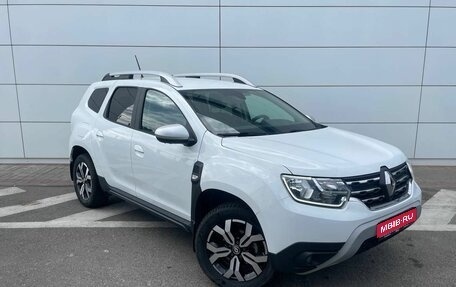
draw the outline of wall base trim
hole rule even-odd
[[[0,164],[69,164],[69,159],[67,158],[0,158]]]
[[[0,158],[0,164],[69,164],[69,158]],[[409,159],[409,161],[412,165],[423,166],[456,166],[456,159]]]
[[[409,161],[412,165],[423,166],[456,166],[456,159],[410,159]]]

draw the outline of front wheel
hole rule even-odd
[[[247,209],[241,205],[232,203],[222,205],[214,209],[207,214],[202,221],[197,231],[196,238],[196,251],[198,260],[203,270],[210,279],[219,285],[228,286],[261,286],[267,283],[273,276],[274,272],[268,256],[267,244],[260,226],[255,216]]]

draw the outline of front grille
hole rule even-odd
[[[400,165],[389,170],[391,174],[396,182],[395,192],[391,196],[387,196],[380,184],[380,172],[367,175],[343,178],[344,181],[351,190],[351,197],[357,198],[363,202],[367,206],[372,209],[393,201],[402,199],[406,197],[408,191],[409,183],[413,179],[406,163]]]

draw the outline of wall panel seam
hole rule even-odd
[[[427,51],[427,47],[429,32],[430,15],[431,11],[432,0],[430,0],[429,3],[428,14],[427,23],[426,36],[424,52],[423,60],[422,75],[420,93],[418,109],[417,121],[415,139],[414,152],[413,157],[415,158],[416,157],[416,153],[418,138],[419,128],[422,99],[423,88],[425,72],[426,58]]]
[[[381,122],[376,121],[370,122],[346,122],[342,121],[338,122],[327,122],[325,121],[320,123],[325,124],[364,124],[366,125],[371,124],[376,125],[380,124],[385,125],[389,124],[394,125],[408,124],[412,124],[416,125],[417,123],[418,122],[412,121],[413,122],[408,121],[400,122],[401,121]],[[14,121],[10,121],[0,120],[0,124],[16,123],[29,124],[69,124],[72,122],[68,121],[46,121],[38,120]],[[419,124],[434,125],[441,125],[456,124],[456,120],[455,122],[449,121],[451,122],[445,121],[429,121],[423,122],[423,121],[418,123]]]
[[[401,85],[376,84],[368,85],[370,84],[340,85],[264,85],[258,84],[255,86],[262,88],[319,88],[317,87],[326,88],[342,88],[346,87],[359,88],[368,87],[379,88],[386,87],[384,88],[399,87],[456,87],[456,84],[450,84],[446,85],[438,84],[434,85],[430,84],[424,85],[405,85],[407,84]],[[0,83],[0,86],[10,86],[14,85],[23,86],[88,86],[92,83],[16,83],[18,84],[12,83]]]
[[[110,48],[210,48],[214,49],[220,47],[217,45],[132,45],[110,44],[37,44],[39,43],[32,44],[14,43],[13,46],[16,47],[79,47]],[[424,48],[423,46],[419,48]]]
[[[355,87],[353,88],[362,87],[421,87],[421,85],[411,85],[403,84],[405,85],[395,84],[391,85],[387,84],[366,84],[334,85],[267,85],[257,84],[256,86],[263,88],[302,88],[321,87],[328,88],[351,87]],[[93,83],[19,83],[18,81],[17,85],[20,86],[62,86],[88,86]],[[423,87],[456,87],[456,84],[452,85],[423,85]],[[16,85],[13,83],[0,83],[0,85]]]
[[[426,84],[422,85],[416,84],[417,85],[398,84],[394,84],[390,85],[386,84],[380,85],[381,84],[376,84],[368,85],[370,84],[340,85],[329,85],[331,84],[325,85],[263,85],[259,84],[256,86],[261,87],[268,88],[279,87],[277,88],[283,87],[287,88],[296,87],[296,88],[303,87],[303,88],[310,87],[326,87],[330,88],[349,87],[403,87],[422,87],[420,86],[427,87],[456,87],[456,84],[445,84],[447,85],[439,84]]]
[[[221,74],[222,70],[222,39],[221,30],[222,32],[221,23],[221,0],[219,0],[218,13],[218,19],[219,31],[218,29],[219,35],[218,49],[219,51],[219,71]]]
[[[233,8],[424,8],[422,9],[428,8],[428,5],[424,6],[412,5],[406,6],[408,5],[396,5],[398,6],[390,5],[354,5],[222,5],[222,7]]]
[[[31,124],[56,124],[54,123],[62,124],[69,124],[72,122],[66,121],[39,121],[41,120],[35,121],[37,120],[29,121],[9,121],[5,121],[1,120],[0,123],[14,123]]]
[[[418,122],[420,123],[414,122],[405,121],[403,122],[320,122],[323,124],[361,124],[366,125],[370,124],[377,125],[379,124],[384,125],[390,124],[393,125],[408,124],[412,124],[414,125],[419,124],[436,125],[440,125],[445,124],[443,125],[452,124],[456,124],[456,122]]]
[[[14,83],[15,88],[17,105],[19,121],[19,124],[21,136],[22,152],[24,159],[25,157],[25,149],[23,131],[21,117],[21,113],[19,100],[17,82],[16,71],[14,53],[14,48],[12,44],[13,42],[12,38],[11,25],[10,13],[9,9],[8,0],[7,0],[6,4],[8,20],[8,24],[10,43],[11,53],[13,69]]]
[[[451,9],[456,8],[456,6],[442,6],[436,5],[438,6],[431,6],[431,8],[444,9],[448,8]]]
[[[118,4],[110,3],[112,4],[92,3],[32,3],[34,4],[26,3],[0,4],[0,5],[19,6],[86,6],[91,7],[95,6],[104,7],[197,7],[211,7],[234,8],[420,8],[424,9],[429,7],[429,5],[358,5],[232,5],[222,4],[219,0],[219,4],[215,4],[211,5],[209,4],[204,5],[200,4],[133,4],[135,3],[127,4]],[[456,6],[432,6],[432,8],[455,8]]]
[[[256,86],[264,88],[272,88],[276,87],[278,88],[282,87],[287,88],[295,88],[304,87],[302,88],[311,87],[325,87],[329,88],[350,87],[421,87],[421,85],[415,84],[345,84],[347,85],[342,84],[338,84],[334,85],[329,84],[311,85],[313,84],[305,85],[279,85],[275,84],[273,85],[261,84],[257,84]]]
[[[340,46],[336,45],[326,46],[242,46],[220,45],[133,45],[111,44],[46,44],[34,43],[30,44],[20,43],[13,43],[12,47],[78,47],[123,48],[213,48],[236,49],[385,49],[422,49],[427,48],[450,49],[455,49],[456,46],[429,46],[419,45],[409,46],[405,45],[401,46],[387,45],[365,45],[367,46],[359,45],[348,46],[346,45]],[[0,44],[0,46],[11,46],[11,44]]]
[[[77,6],[100,7],[173,7],[194,8],[192,7],[198,8],[202,7],[203,8],[209,7],[210,8],[218,7],[218,5],[193,5],[187,4],[189,5],[165,4],[102,4],[98,3],[90,4],[66,3],[56,3],[52,4],[48,3],[36,3],[32,4],[28,3],[26,4],[4,4],[2,5],[17,6]]]

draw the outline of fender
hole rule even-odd
[[[256,215],[261,209],[276,203],[282,198],[289,196],[282,183],[279,179],[281,174],[289,172],[285,167],[260,160],[255,160],[251,158],[246,162],[238,153],[233,151],[233,156],[227,156],[221,159],[216,156],[208,156],[206,161],[202,160],[204,163],[204,168],[202,173],[200,182],[201,190],[207,190],[214,189],[226,192],[244,201]],[[270,177],[271,174],[277,175],[277,178]]]

